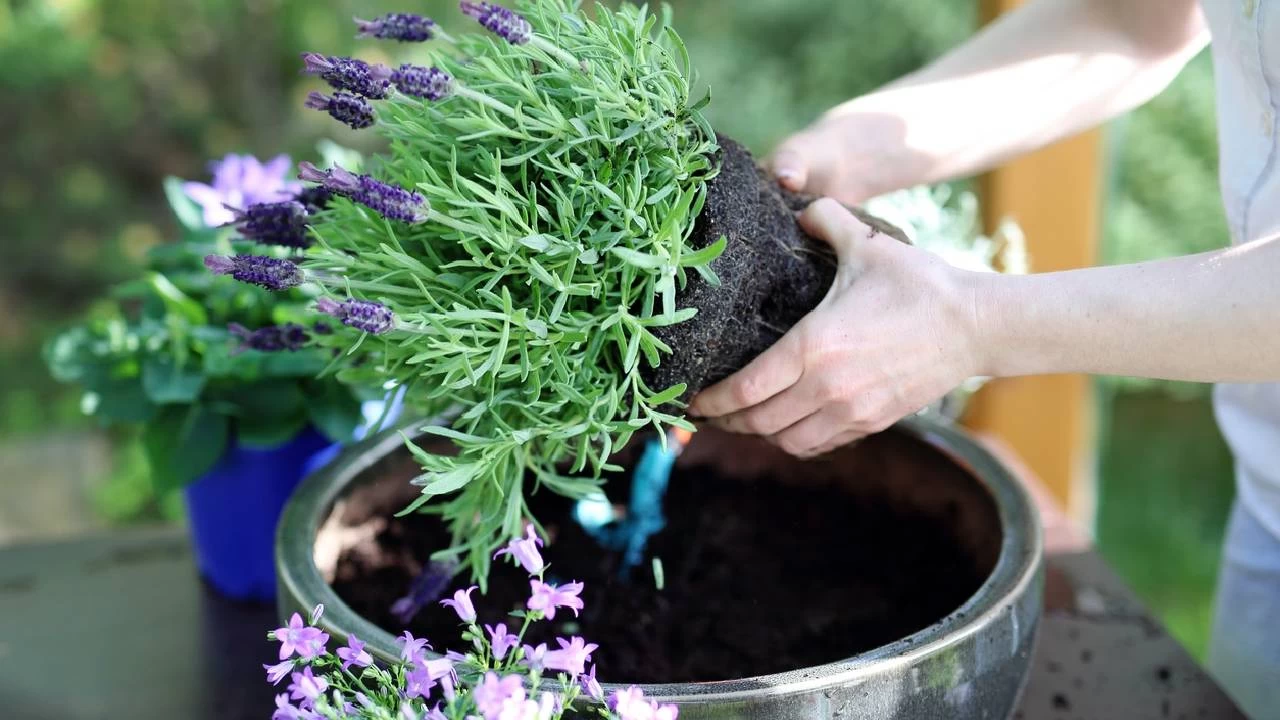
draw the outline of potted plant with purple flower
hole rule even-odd
[[[397,656],[380,664],[355,634],[347,634],[344,643],[330,643],[330,635],[317,626],[324,614],[324,605],[314,606],[307,621],[296,611],[283,626],[267,634],[279,644],[278,663],[264,665],[268,682],[278,686],[289,680],[275,699],[273,720],[354,719],[383,720],[547,720],[595,716],[617,720],[677,720],[678,706],[649,699],[641,688],[633,685],[606,692],[591,661],[599,646],[579,636],[557,637],[553,646],[526,641],[531,627],[570,612],[576,617],[584,610],[581,582],[555,586],[545,581],[546,567],[526,539],[516,539],[508,548],[527,570],[530,592],[524,607],[502,623],[481,624],[472,596],[477,586],[461,589],[439,604],[449,607],[461,623],[460,646],[435,654],[429,642],[406,631],[397,638]]]
[[[328,202],[325,193],[306,189],[286,176],[293,165],[285,155],[263,164],[251,156],[230,155],[214,164],[211,184],[166,180],[165,189],[183,232],[177,241],[152,248],[136,278],[113,289],[84,322],[55,336],[45,350],[54,377],[83,387],[83,411],[108,423],[139,423],[154,485],[161,491],[183,488],[197,562],[203,574],[220,591],[235,598],[271,599],[275,588],[271,551],[275,524],[286,498],[309,469],[337,450],[334,444],[350,441],[362,420],[360,396],[334,379],[318,377],[332,360],[331,352],[318,346],[314,337],[330,330],[308,310],[315,296],[305,288],[289,288],[288,277],[256,275],[260,288],[208,273],[203,259],[210,254],[262,251],[261,240],[269,241],[276,259],[294,255],[310,243],[303,220]],[[278,207],[284,214],[266,220],[247,208]]]
[[[593,636],[616,693],[633,684],[694,717],[831,717],[858,707],[874,718],[925,716],[944,707],[957,719],[997,716],[1013,705],[1038,610],[1039,546],[1028,501],[1007,472],[966,435],[936,420],[909,420],[899,431],[804,465],[751,440],[697,433],[682,412],[688,396],[748,363],[822,300],[836,272],[831,252],[802,233],[793,213],[809,200],[783,193],[742,147],[711,129],[690,89],[693,69],[669,16],[628,4],[585,11],[569,0],[521,0],[514,10],[482,1],[459,5],[484,31],[453,34],[427,18],[400,12],[356,23],[364,37],[426,44],[417,63],[388,68],[355,59],[306,54],[303,67],[329,87],[308,97],[307,106],[387,141],[363,168],[302,163],[298,178],[333,196],[326,208],[305,218],[312,244],[299,256],[241,253],[206,258],[212,271],[264,286],[313,288],[315,310],[335,327],[315,343],[338,352],[333,369],[344,383],[399,387],[421,421],[355,448],[300,487],[282,518],[277,557],[285,613],[326,604],[318,629],[348,642],[347,656],[368,652],[380,669],[324,680],[343,696],[322,700],[312,673],[288,666],[305,709],[282,701],[281,716],[405,716],[530,718],[570,711],[555,702],[556,679],[533,675],[542,645],[581,652],[572,637]],[[468,632],[481,670],[506,687],[503,706],[477,707],[483,679],[460,693],[465,656],[446,656],[459,681],[391,639],[403,628],[438,637],[440,596],[465,609],[473,596],[455,594],[463,578],[482,589],[473,605],[486,616],[542,616],[518,635],[530,648],[509,665],[505,629]],[[352,699],[357,678],[391,672],[376,711]],[[409,674],[440,684],[444,705],[410,703]],[[959,687],[1000,699],[981,711],[957,705]],[[872,227],[907,242],[901,229],[857,210]],[[624,713],[630,718],[674,713],[646,703]],[[591,609],[571,617],[556,608],[576,606],[587,592]],[[412,478],[408,495],[375,480]],[[279,211],[265,204],[245,212],[267,219]],[[492,562],[511,555],[525,573]],[[892,551],[855,552],[875,541]]]

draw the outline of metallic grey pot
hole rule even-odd
[[[948,478],[880,478],[893,473],[861,472],[849,488],[892,482],[902,500],[959,516],[958,542],[989,556],[990,573],[985,583],[962,607],[933,625],[903,639],[838,662],[778,674],[721,682],[642,686],[648,696],[679,704],[681,720],[742,718],[777,720],[847,719],[852,720],[1001,719],[1010,717],[1026,677],[1042,601],[1042,545],[1038,518],[1029,497],[1009,471],[966,433],[927,413],[901,422],[892,432],[903,437],[905,452],[940,452],[956,466]],[[342,543],[342,532],[328,522],[336,504],[378,464],[403,447],[402,437],[390,431],[355,446],[302,484],[286,507],[278,529],[276,555],[281,618],[323,602],[326,609],[320,625],[340,643],[352,632],[367,642],[369,650],[386,661],[399,653],[392,635],[356,614],[330,589],[317,563],[331,566]],[[778,460],[759,440],[743,438],[697,445],[706,432],[699,432],[686,454],[741,467],[768,455],[774,463],[801,463],[795,459]],[[805,464],[803,475],[848,475],[841,453],[857,453],[856,446]]]

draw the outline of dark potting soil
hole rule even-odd
[[[725,236],[727,249],[711,266],[721,282],[719,287],[709,285],[696,273],[689,273],[687,285],[677,295],[677,306],[698,308],[698,316],[687,322],[654,330],[656,335],[674,350],[659,367],[646,369],[646,382],[656,390],[686,383],[686,398],[740,369],[775,342],[824,298],[835,277],[836,261],[827,243],[804,234],[794,215],[816,198],[785,192],[739,143],[720,135],[720,173],[708,183],[706,203],[692,233],[691,244],[696,248],[707,247]],[[903,231],[856,208],[850,210],[878,231],[908,243]]]
[[[585,610],[580,618],[564,610],[553,621],[536,624],[530,638],[555,646],[553,637],[577,634],[601,645],[594,657],[604,681],[653,683],[725,680],[788,671],[835,661],[899,640],[936,622],[961,606],[982,585],[993,558],[977,559],[963,547],[954,503],[943,513],[921,513],[879,494],[856,498],[829,483],[778,480],[793,471],[774,472],[746,481],[698,465],[677,468],[670,481],[667,527],[651,539],[649,556],[661,559],[664,588],[657,590],[652,565],[646,562],[626,582],[618,578],[620,555],[604,551],[570,518],[571,502],[544,490],[531,497],[532,510],[552,537],[544,552],[551,582],[584,581]],[[342,516],[375,519],[382,529],[342,551],[332,586],[352,609],[396,635],[406,629],[432,640],[437,649],[459,646],[457,617],[436,603],[425,608],[405,628],[388,609],[419,573],[431,552],[446,546],[447,536],[435,518],[419,514],[391,518],[414,494],[407,482],[417,468],[408,462],[351,494]],[[904,483],[926,472],[947,482],[964,473],[939,453],[889,436],[876,436],[859,446],[853,472]],[[486,596],[473,595],[482,623],[512,622],[507,613],[522,608],[530,590],[527,576],[518,567],[495,562]],[[627,477],[613,477],[608,486],[612,497],[626,497]],[[757,468],[761,465],[749,452],[735,453],[729,462]]]

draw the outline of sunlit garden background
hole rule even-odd
[[[181,503],[153,491],[138,440],[126,431],[104,431],[82,417],[77,390],[50,380],[39,352],[50,335],[86,310],[111,282],[126,278],[147,249],[177,233],[160,185],[166,175],[205,181],[209,161],[236,151],[266,156],[287,147],[296,160],[316,157],[319,138],[334,135],[334,124],[301,106],[313,82],[298,74],[300,52],[319,47],[338,55],[355,50],[348,17],[394,10],[430,11],[447,3],[421,0],[0,0],[0,248],[0,544],[76,532],[97,526],[177,520]],[[974,0],[865,0],[835,4],[824,0],[675,0],[676,21],[713,96],[710,120],[760,153],[837,101],[873,89],[952,47],[973,31],[977,13]],[[1098,383],[1103,409],[1097,539],[1105,555],[1193,652],[1203,655],[1223,522],[1232,494],[1229,456],[1214,426],[1206,387],[1108,380]],[[1103,258],[1123,262],[1209,249],[1227,241],[1216,189],[1211,68],[1202,54],[1164,95],[1109,130]],[[362,57],[378,59],[387,46],[364,45]],[[337,139],[357,149],[362,142],[353,132]]]

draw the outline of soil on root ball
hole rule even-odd
[[[698,250],[726,237],[726,250],[711,266],[720,280],[719,287],[710,285],[697,273],[688,273],[687,285],[677,294],[677,308],[698,308],[697,317],[681,324],[654,329],[655,335],[674,350],[657,368],[646,368],[644,381],[653,389],[662,389],[682,383],[688,385],[684,399],[740,369],[774,343],[824,298],[835,277],[836,261],[827,243],[804,234],[794,215],[816,198],[784,191],[739,143],[718,135],[720,171],[708,184],[706,203],[691,236],[691,245]],[[876,230],[904,242],[910,242],[901,230],[858,209],[849,210]]]
[[[812,465],[812,477],[795,472],[795,460],[763,458],[752,448],[717,450],[716,470],[699,457],[674,471],[666,503],[668,526],[650,540],[648,556],[661,561],[664,588],[658,589],[650,561],[635,569],[628,580],[619,579],[620,555],[605,551],[572,519],[570,501],[544,490],[531,498],[532,509],[551,537],[544,551],[550,583],[585,582],[583,615],[561,609],[554,621],[535,624],[528,639],[555,647],[554,637],[579,635],[600,645],[593,658],[602,681],[650,683],[716,681],[783,672],[838,661],[912,635],[954,612],[978,590],[994,563],[999,533],[981,538],[970,528],[998,526],[983,504],[968,522],[952,500],[939,512],[917,510],[890,490],[853,493],[818,476],[854,477],[854,486],[903,487],[924,476],[932,483],[976,486],[966,473],[938,452],[890,433],[870,438],[835,466]],[[403,626],[388,609],[407,589],[433,551],[447,546],[448,537],[435,517],[418,514],[393,519],[416,490],[406,483],[417,469],[409,460],[353,492],[340,512],[345,524],[376,523],[378,529],[346,547],[338,562],[332,587],[353,610],[396,635],[406,629],[431,640],[437,649],[458,648],[459,621],[452,611],[433,603]],[[487,595],[473,594],[481,623],[519,623],[507,614],[523,608],[531,587],[522,569],[500,561],[491,570]],[[610,488],[626,495],[627,476],[609,478]],[[736,466],[755,474],[744,480]]]

